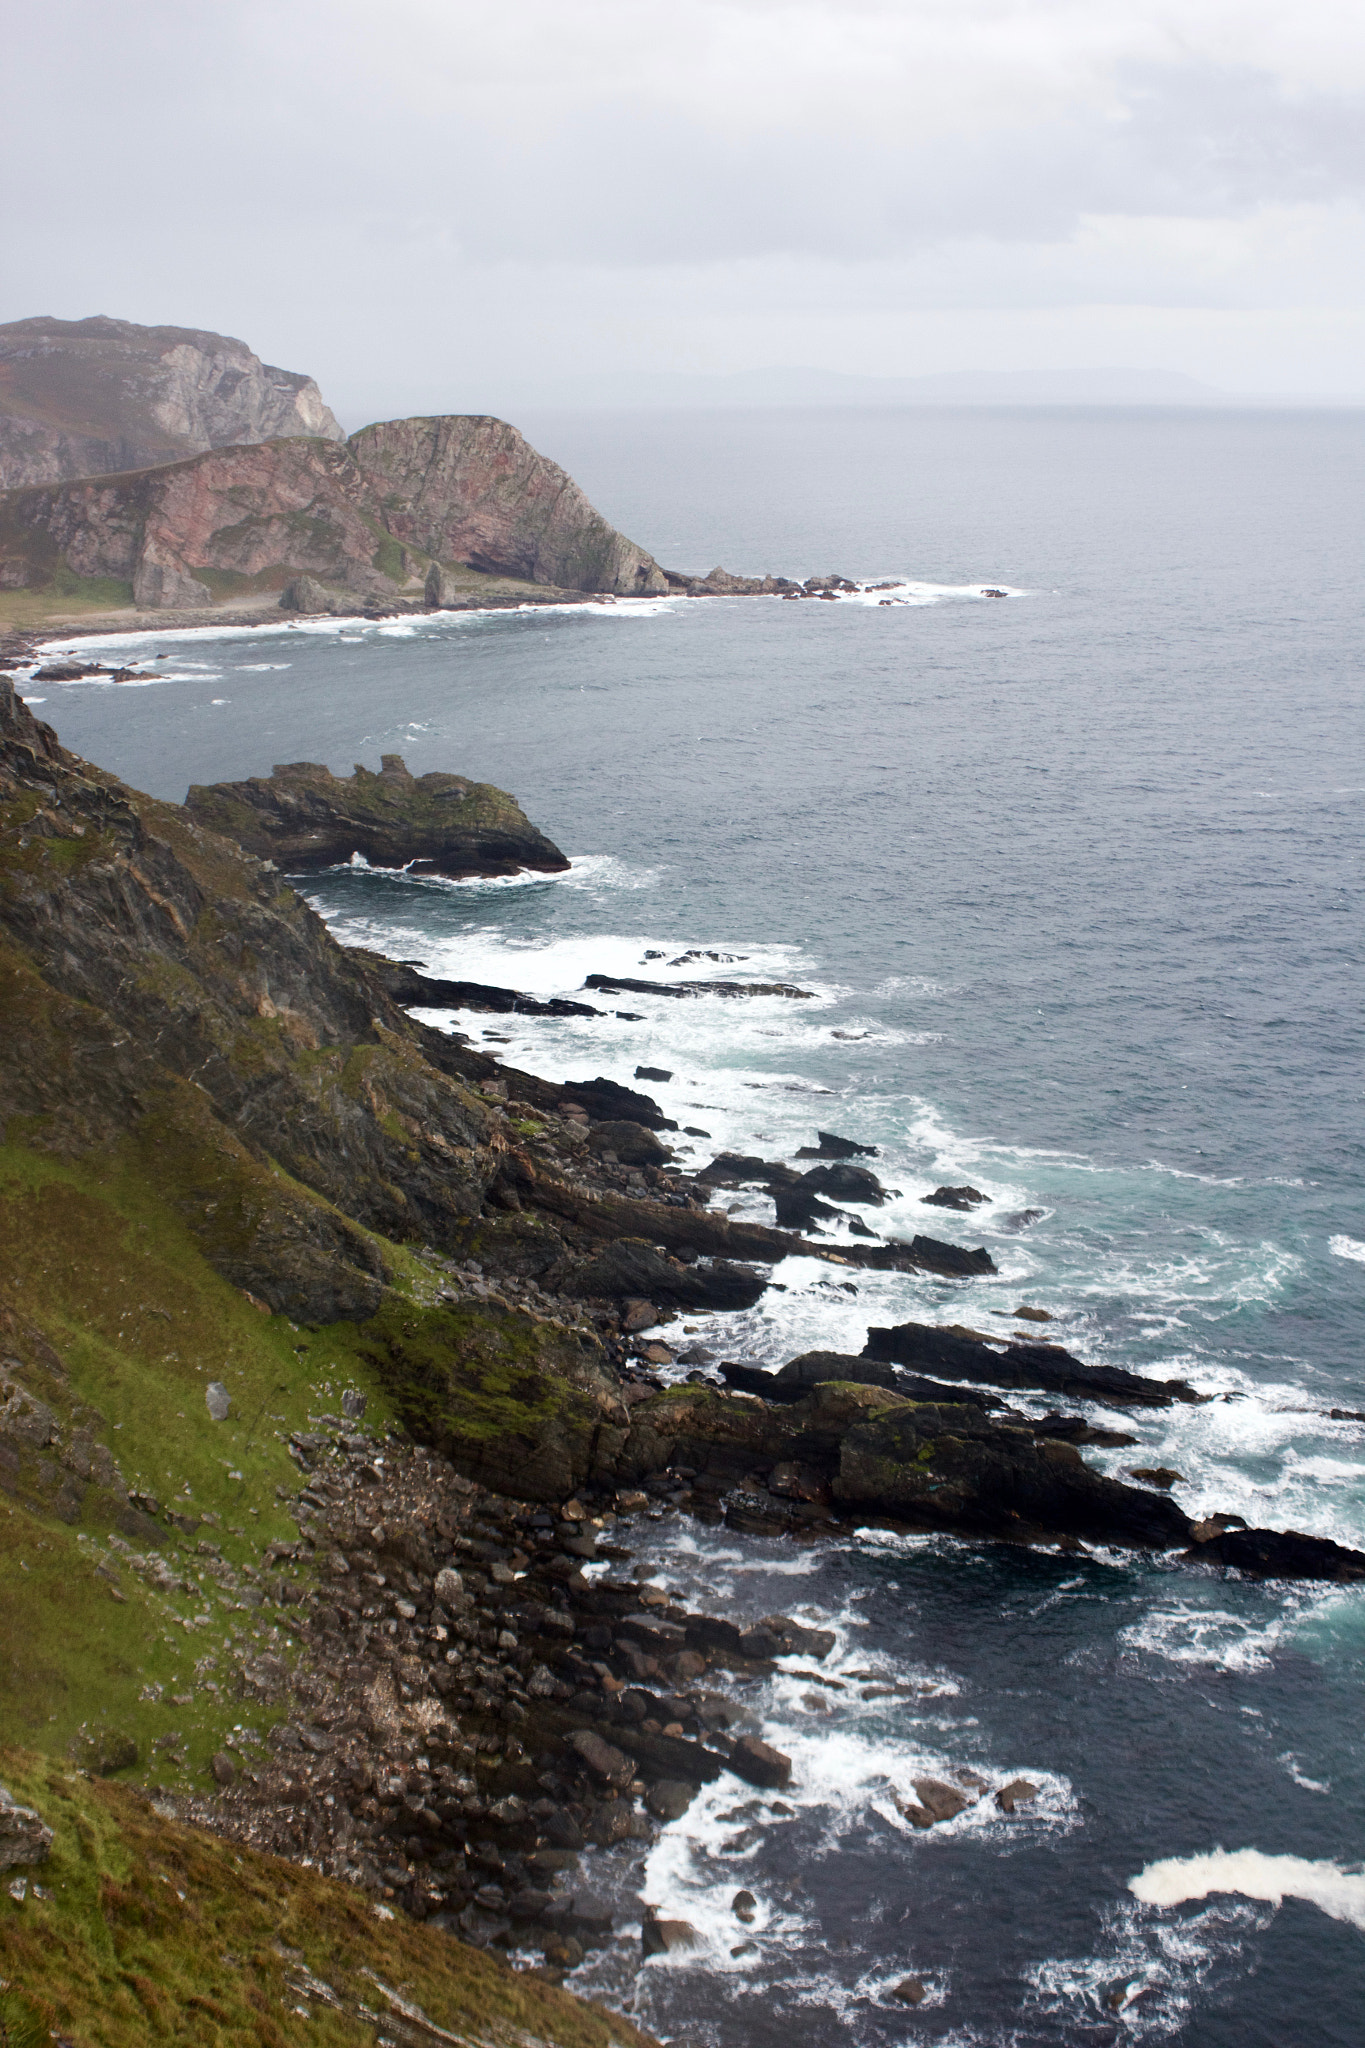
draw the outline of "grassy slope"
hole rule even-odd
[[[336,1881],[164,1820],[150,1803],[121,1787],[75,1774],[31,1753],[0,1745],[0,1775],[20,1802],[36,1807],[55,1832],[51,1858],[28,1873],[39,1883],[20,1904],[0,1893],[0,2037],[12,2048],[34,2048],[62,2036],[84,2048],[140,2048],[149,2041],[281,2048],[293,2043],[405,2042],[556,2043],[562,2048],[632,2048],[646,2041],[632,2026],[426,1927],[378,1916],[366,1898]]]

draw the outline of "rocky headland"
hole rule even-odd
[[[229,444],[263,442],[280,436],[307,435],[340,442],[345,436],[311,377],[264,364],[244,342],[198,329],[144,326],[103,316],[70,322],[41,316],[0,325],[0,489],[61,482],[96,474],[141,469]]]
[[[231,784],[190,787],[184,807],[197,824],[228,837],[259,858],[271,860],[286,872],[311,872],[361,856],[368,864],[457,879],[568,870],[568,858],[531,824],[513,798],[498,789],[456,775],[433,773],[414,778],[399,755],[384,755],[378,774],[357,764],[352,778],[337,778],[325,765],[303,762],[277,766],[271,775]]]
[[[1248,1530],[1234,1512],[1192,1522],[1161,1473],[1132,1485],[1088,1464],[1084,1447],[1125,1443],[1111,1411],[1198,1398],[1188,1386],[1094,1366],[1028,1333],[871,1326],[862,1356],[808,1352],[773,1376],[672,1336],[680,1317],[753,1304],[789,1255],[821,1260],[841,1294],[867,1269],[989,1277],[985,1249],[874,1229],[888,1192],[856,1143],[822,1131],[802,1162],[727,1154],[685,1172],[668,1143],[675,1127],[646,1093],[599,1076],[550,1082],[409,1015],[450,1001],[414,967],[338,946],[280,870],[318,790],[323,830],[382,830],[385,853],[439,859],[429,818],[484,798],[462,777],[291,775],[197,792],[188,808],[151,800],[65,750],[0,678],[0,1225],[7,1253],[0,1293],[0,1541],[25,1567],[5,1576],[10,1661],[0,1675],[7,1729],[92,1771],[149,1777],[166,1827],[188,1820],[344,1880],[381,1906],[564,1973],[624,1917],[649,1959],[691,1938],[639,1899],[603,1903],[579,1881],[584,1848],[644,1841],[720,1773],[773,1797],[792,1771],[744,1701],[778,1656],[822,1662],[830,1640],[778,1613],[750,1628],[672,1597],[632,1567],[638,1519],[681,1513],[746,1534],[826,1542],[863,1523],[1074,1552],[1092,1544],[1170,1552],[1190,1569],[1360,1582],[1365,1556],[1294,1532]],[[978,1779],[907,1787],[901,1810],[926,1829],[986,1796],[1011,1815],[1030,1789]],[[787,1228],[739,1221],[712,1205],[730,1187],[765,1187],[786,1204]],[[1027,1389],[1067,1405],[1041,1417],[1010,1403]],[[861,1234],[832,1243],[821,1223],[855,1216]]]

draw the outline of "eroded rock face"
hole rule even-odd
[[[368,427],[352,438],[349,449],[376,502],[390,508],[385,522],[396,539],[420,549],[436,565],[455,562],[547,585],[631,595],[661,594],[668,589],[667,577],[650,555],[620,534],[598,513],[566,472],[533,449],[513,426],[490,416],[457,415],[392,421]],[[447,602],[438,572],[428,601]]]
[[[523,871],[563,872],[570,864],[560,850],[531,824],[513,798],[491,786],[452,774],[432,773],[414,779],[399,755],[384,755],[378,774],[358,764],[351,778],[338,778],[323,764],[304,762],[277,766],[271,777],[189,789],[185,807],[200,825],[233,838],[248,851],[290,872],[309,872],[348,861],[357,852],[373,866],[410,869],[452,878],[507,875]]]
[[[182,608],[205,604],[218,593],[275,600],[287,590],[291,608],[300,609],[300,578],[322,586],[322,609],[337,609],[340,592],[383,601],[406,591],[415,604],[429,585],[442,602],[441,565],[456,562],[564,591],[649,595],[667,587],[653,558],[616,532],[560,467],[541,456],[506,422],[459,416],[371,427],[342,447],[323,436],[213,449],[187,462],[160,458],[166,466],[7,491],[0,499],[0,587],[42,589],[58,571],[127,582],[140,606]]]
[[[215,447],[301,434],[339,442],[345,437],[312,378],[264,364],[244,342],[212,332],[149,326],[105,318],[66,321],[43,317],[0,325],[0,489],[47,483],[165,463]]]

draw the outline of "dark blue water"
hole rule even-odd
[[[715,601],[146,643],[176,679],[143,689],[49,688],[44,709],[67,743],[158,794],[300,757],[462,769],[507,787],[576,860],[566,882],[449,889],[349,871],[310,890],[347,933],[479,978],[568,993],[590,969],[658,974],[686,947],[723,948],[818,992],[815,1003],[631,1001],[643,1023],[517,1024],[509,1056],[552,1075],[673,1068],[664,1106],[729,1145],[788,1152],[822,1124],[881,1146],[883,1178],[904,1192],[877,1227],[924,1227],[926,1189],[969,1178],[991,1204],[933,1228],[991,1248],[1003,1277],[965,1287],[875,1275],[842,1295],[815,1262],[791,1262],[759,1310],[711,1323],[726,1352],[774,1362],[813,1342],[858,1349],[866,1323],[914,1315],[984,1326],[1025,1300],[1047,1306],[1082,1355],[1188,1377],[1223,1399],[1136,1423],[1141,1448],[1095,1455],[1105,1469],[1170,1464],[1182,1504],[1365,1542],[1360,1426],[1324,1411],[1365,1408],[1360,984],[1362,415],[799,413],[547,417],[525,425],[622,527],[672,565],[905,580],[895,605]],[[704,1961],[644,1973],[641,2017],[724,2048],[759,2039],[1061,2041],[1175,2037],[1193,2043],[1356,2041],[1365,1998],[1365,1902],[1343,1877],[1344,1918],[1301,1900],[1140,1904],[1127,1882],[1154,1860],[1249,1848],[1349,1873],[1365,1852],[1359,1703],[1365,1594],[1230,1585],[1179,1566],[1022,1558],[916,1542],[822,1555],[729,1540],[709,1562],[757,1612],[802,1601],[845,1629],[834,1669],[936,1670],[939,1700],[843,1701],[831,1720],[781,1680],[764,1710],[800,1763],[797,1812],[738,1857],[767,1917],[752,1957],[728,1958],[723,1823],[709,1810],[678,1824],[645,1877],[710,1932]],[[1007,1824],[978,1809],[925,1836],[898,1826],[886,1792],[926,1759],[1040,1781],[1035,1813]],[[915,1968],[931,1988],[918,2010],[887,2006],[886,1985]],[[801,1903],[776,1896],[794,1867],[789,1828],[800,1841]],[[619,1997],[621,1957],[599,1966]]]

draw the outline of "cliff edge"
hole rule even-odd
[[[345,436],[311,377],[265,364],[243,341],[207,331],[164,326],[149,327],[101,316],[77,321],[40,317],[0,325],[0,489],[149,467],[222,446],[303,434],[338,442]]]
[[[539,454],[508,423],[481,416],[452,416],[371,426],[342,446],[320,435],[225,447],[161,467],[0,492],[0,590],[100,594],[148,609],[196,607],[253,596],[272,602],[300,575],[361,601],[408,597],[443,604],[443,580],[461,566],[497,572],[563,590],[638,595],[667,591],[667,579],[654,559],[611,527],[560,467]]]

